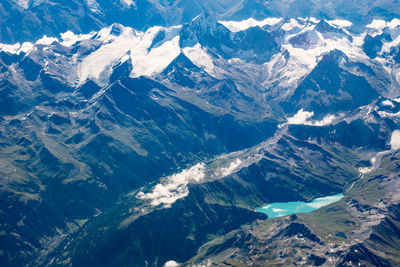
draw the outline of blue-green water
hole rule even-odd
[[[299,202],[301,201],[296,202],[276,203],[272,203],[268,204],[260,208],[256,211],[268,214],[269,218],[280,217],[298,213],[307,213],[328,205],[332,203],[336,202],[343,198],[343,194],[337,194],[337,195],[318,198],[315,199],[311,202]]]

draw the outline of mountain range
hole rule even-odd
[[[400,36],[399,3],[395,1],[366,1],[362,6],[358,2],[330,1],[108,1],[5,0],[0,3],[1,23],[0,48],[0,261],[2,266],[247,266],[252,264],[256,266],[395,266],[400,264],[400,187],[399,183],[400,143]],[[339,201],[310,213],[272,218],[256,210],[268,203],[311,200],[340,193],[345,196]]]

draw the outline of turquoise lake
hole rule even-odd
[[[296,202],[276,203],[271,203],[264,206],[255,211],[261,212],[267,214],[269,218],[280,217],[298,213],[307,213],[328,205],[332,203],[336,202],[343,198],[344,194],[338,194],[331,196],[323,197],[314,199],[312,202],[299,202],[301,201]]]

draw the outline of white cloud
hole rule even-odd
[[[166,262],[164,265],[164,267],[178,267],[181,265],[176,262],[171,260],[171,261]]]
[[[400,131],[398,130],[396,130],[392,132],[390,143],[392,150],[396,150],[400,148]]]
[[[314,116],[314,112],[313,111],[309,112],[302,109],[300,109],[293,117],[289,117],[286,124],[293,125],[299,125],[320,126],[324,126],[328,125],[332,123],[336,117],[333,115],[326,115],[322,120],[318,121],[310,121],[308,120]],[[285,124],[283,124],[279,126],[281,127]]]
[[[332,123],[336,117],[333,115],[329,115],[325,116],[321,121],[314,121],[310,123],[310,125],[317,126],[324,126],[328,125]]]
[[[142,191],[137,194],[137,198],[151,200],[151,205],[156,206],[162,204],[166,207],[170,207],[176,200],[186,197],[189,193],[188,184],[192,182],[199,182],[204,179],[205,175],[205,163],[199,163],[188,169],[184,170],[180,173],[174,174],[168,177],[163,181],[155,186],[152,191],[152,192],[144,194]]]
[[[231,162],[229,166],[225,167],[222,167],[218,169],[216,173],[221,176],[223,177],[227,176],[231,174],[238,169],[238,168],[242,162],[240,159],[236,159],[235,161]]]
[[[87,34],[76,34],[71,31],[68,31],[64,33],[61,33],[61,37],[62,41],[61,44],[65,46],[69,47],[75,44],[79,41],[87,39],[90,39],[94,34],[95,33]]]
[[[311,112],[305,111],[302,109],[300,109],[294,116],[287,119],[287,124],[305,124],[308,119],[314,116],[314,112],[312,110]]]

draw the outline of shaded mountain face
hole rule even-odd
[[[285,265],[302,261],[307,265],[345,264],[356,259],[362,264],[398,264],[397,249],[389,247],[385,233],[392,225],[393,239],[397,243],[397,152],[399,148],[399,98],[398,60],[400,23],[397,19],[375,20],[358,34],[349,27],[367,21],[333,20],[347,16],[346,9],[341,17],[318,2],[313,9],[300,0],[292,3],[301,12],[315,12],[326,20],[305,16],[301,18],[270,18],[260,21],[248,19],[242,21],[220,20],[223,11],[228,18],[250,10],[265,4],[272,15],[291,11],[286,2],[230,1],[197,2],[179,1],[77,1],[36,1],[2,2],[1,9],[24,13],[24,21],[40,19],[31,30],[23,23],[21,33],[9,31],[12,24],[1,23],[5,37],[22,42],[11,45],[0,44],[0,259],[4,266],[33,265],[96,265],[163,266],[168,263],[229,265],[240,266],[266,262]],[[340,193],[346,194],[343,200],[314,214],[272,219],[254,210],[266,204],[274,202],[305,201]],[[29,32],[30,43],[14,37]],[[377,3],[383,13],[386,1]],[[368,12],[357,5],[360,14]]]
[[[348,59],[344,53],[338,50],[333,50],[323,56],[311,73],[303,79],[289,100],[284,107],[288,112],[298,110],[302,108],[306,110],[311,110],[318,114],[325,114],[353,109],[359,106],[365,105],[377,98],[378,94],[371,86],[366,79],[350,72],[344,69],[348,63]]]

